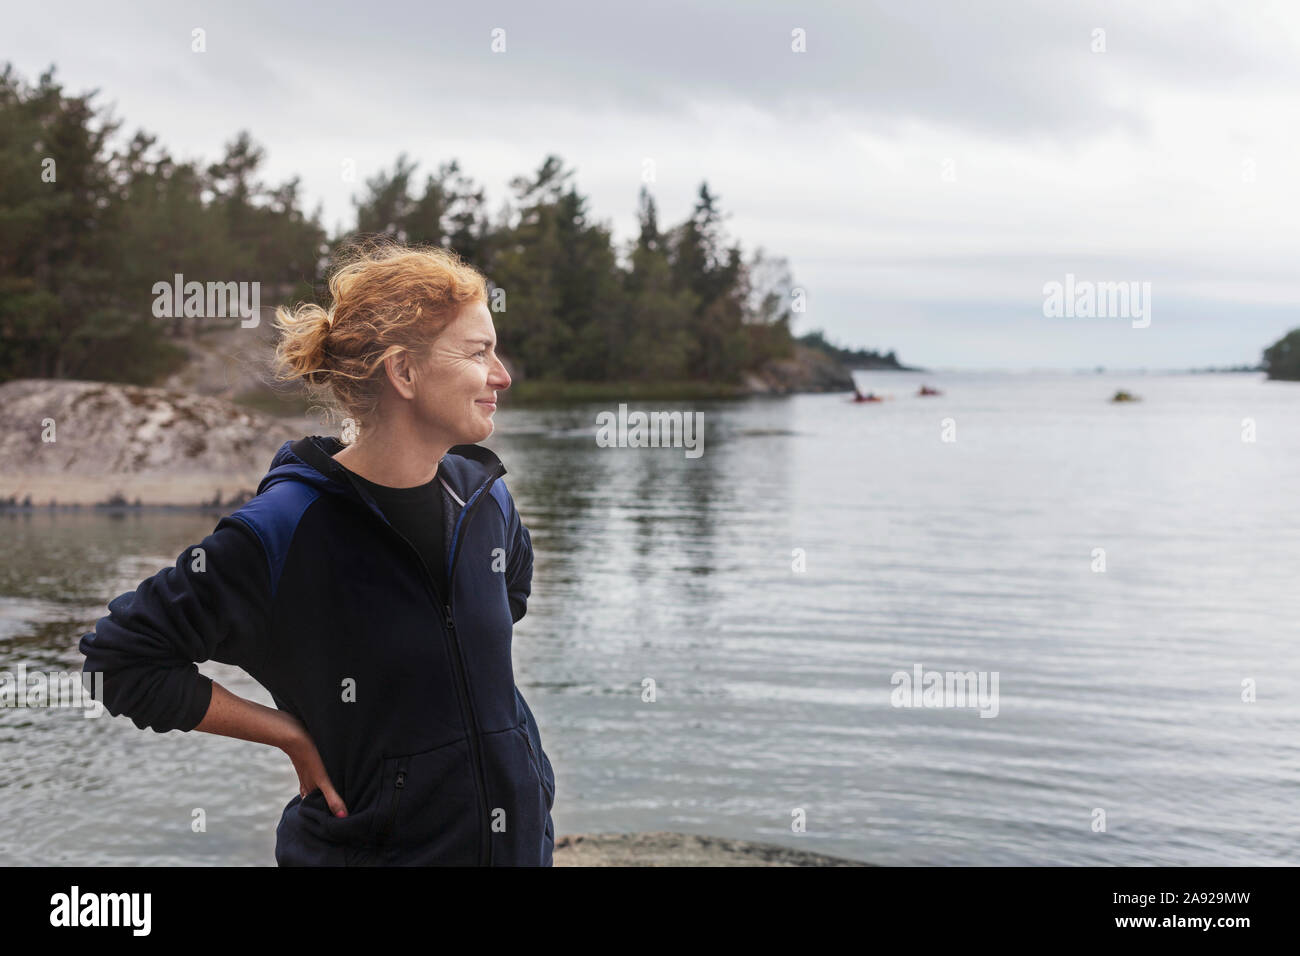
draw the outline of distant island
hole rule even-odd
[[[1262,364],[1257,364],[1253,365],[1221,366],[1211,366],[1189,369],[1188,372],[1195,374],[1252,373],[1265,371],[1266,367]]]
[[[799,343],[824,354],[851,370],[875,370],[926,371],[922,368],[905,366],[897,358],[893,350],[882,354],[876,351],[863,349],[852,350],[838,346],[828,341],[821,330],[816,330],[798,338]]]
[[[1300,328],[1291,331],[1263,352],[1263,364],[1269,379],[1293,381],[1300,381]]]
[[[640,399],[663,401],[853,390],[852,369],[906,369],[893,354],[839,347],[816,331],[797,340],[791,332],[797,289],[788,261],[759,247],[748,250],[723,225],[730,214],[705,180],[684,220],[663,222],[647,185],[638,189],[636,233],[620,242],[575,181],[576,171],[555,154],[511,180],[504,202],[489,201],[485,189],[452,157],[417,175],[421,162],[404,153],[365,181],[355,200],[356,221],[331,232],[307,206],[298,177],[268,182],[265,150],[246,129],[233,133],[216,163],[175,158],[158,137],[142,130],[126,144],[110,145],[107,132],[120,124],[107,108],[66,92],[52,67],[30,83],[8,64],[0,69],[0,123],[16,146],[0,153],[0,179],[7,183],[5,247],[13,250],[0,286],[5,348],[0,349],[0,382],[86,382],[193,390],[271,414],[303,415],[308,399],[272,382],[264,360],[272,348],[262,310],[299,301],[327,301],[326,280],[336,253],[375,238],[453,250],[487,278],[500,353],[513,381],[505,402]],[[81,144],[60,157],[57,178],[46,182],[28,172],[41,166],[51,128],[63,142]],[[158,298],[157,284],[177,292]],[[209,293],[191,298],[190,286]]]

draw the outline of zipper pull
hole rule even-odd
[[[444,606],[445,622],[449,630],[454,630],[455,627],[450,608],[449,606]]]
[[[396,788],[400,789],[404,787],[406,771],[398,771],[395,784]]]

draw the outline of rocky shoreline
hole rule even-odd
[[[660,831],[636,833],[605,833],[562,835],[555,841],[554,866],[815,866],[858,867],[875,865],[870,863],[790,848],[782,845],[692,834]]]
[[[813,392],[851,392],[854,388],[853,376],[848,368],[828,355],[803,345],[796,345],[794,355],[788,359],[775,359],[768,362],[758,372],[750,373],[746,378],[746,389],[751,394],[787,394]]]
[[[236,505],[252,496],[272,457],[283,441],[302,436],[301,422],[271,417],[217,398],[178,390],[71,380],[19,379],[0,385],[0,499],[6,507],[88,506],[92,507],[175,506]]]

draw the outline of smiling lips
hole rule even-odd
[[[494,409],[498,406],[494,398],[493,400],[476,400],[476,404],[492,409]]]

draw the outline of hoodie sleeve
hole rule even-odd
[[[507,563],[507,589],[513,622],[517,622],[525,615],[527,602],[531,592],[531,586],[533,566],[533,551],[530,535],[516,509],[514,513],[512,545]]]
[[[85,657],[83,673],[103,672],[102,703],[113,716],[129,716],[140,729],[192,731],[203,719],[210,703],[213,681],[199,673],[195,663],[212,659],[257,671],[266,655],[271,605],[270,574],[267,558],[256,533],[240,519],[226,515],[202,542],[184,549],[173,567],[166,568],[109,602],[108,615],[97,620],[94,631],[83,635],[78,646]]]

